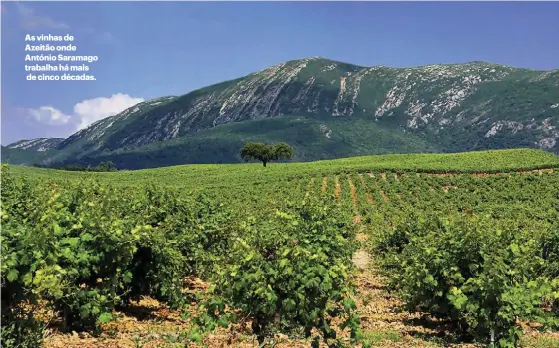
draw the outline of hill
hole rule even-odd
[[[117,115],[100,120],[57,144],[55,153],[41,160],[43,164],[66,163],[98,164],[102,160],[111,160],[121,168],[135,169],[187,163],[232,163],[241,161],[236,152],[243,142],[251,140],[286,141],[294,145],[298,160],[315,160],[369,154],[432,152],[454,152],[489,149],[532,147],[559,153],[559,70],[537,71],[481,62],[449,65],[433,65],[411,68],[363,67],[316,57],[282,63],[238,79],[224,82],[197,90],[181,96],[169,96],[138,104]],[[27,163],[12,155],[10,163]]]
[[[443,154],[407,154],[385,155],[352,157],[311,162],[287,163],[273,163],[264,169],[260,163],[246,164],[204,164],[182,165],[133,171],[124,170],[112,173],[100,173],[64,171],[54,169],[19,166],[12,166],[11,170],[16,174],[38,180],[59,181],[69,180],[74,181],[94,177],[101,181],[121,185],[141,185],[155,182],[159,185],[181,187],[190,190],[197,189],[218,192],[229,190],[237,184],[241,186],[282,185],[287,181],[306,178],[310,175],[330,175],[348,172],[366,172],[375,171],[433,173],[500,173],[559,168],[559,157],[541,150],[531,149],[512,149]],[[238,199],[243,199],[242,194]]]
[[[36,138],[38,139],[22,140],[18,141],[14,143],[8,145],[7,148],[14,149],[31,150],[41,152],[56,148],[65,138]]]

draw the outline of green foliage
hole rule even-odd
[[[235,241],[228,258],[212,279],[214,286],[212,296],[206,300],[204,314],[197,320],[205,330],[211,330],[217,325],[227,325],[227,321],[236,321],[239,317],[252,319],[252,329],[262,343],[275,332],[293,333],[302,330],[305,337],[310,337],[312,329],[318,329],[324,341],[333,344],[337,341],[335,332],[331,326],[333,318],[345,317],[345,325],[350,327],[356,340],[359,333],[359,320],[354,314],[355,304],[349,296],[352,292],[352,285],[348,282],[352,269],[351,258],[356,246],[354,239],[355,228],[350,219],[331,198],[326,197],[322,200],[316,199],[305,200],[301,205],[295,206],[289,204],[276,212],[274,217],[264,222],[251,218],[244,223],[242,237]],[[226,305],[237,315],[231,316],[232,312],[225,312]]]
[[[43,339],[43,325],[37,320],[32,312],[28,312],[19,308],[10,309],[2,299],[2,308],[1,319],[2,323],[0,339],[3,347],[33,348],[40,347]]]
[[[397,331],[391,330],[370,330],[372,331],[367,331],[363,333],[363,338],[366,343],[370,345],[374,344],[378,344],[384,341],[387,341],[397,343],[402,341],[403,337],[401,333]]]
[[[515,318],[535,320],[554,330],[559,312],[556,286],[558,273],[559,172],[483,175],[463,174],[482,170],[490,172],[557,167],[556,156],[531,149],[454,154],[373,156],[307,163],[281,163],[266,169],[259,165],[199,165],[108,173],[86,173],[22,167],[2,167],[2,324],[16,323],[2,331],[2,340],[36,347],[44,325],[25,303],[63,310],[68,329],[89,328],[113,320],[113,309],[145,294],[176,307],[193,301],[184,291],[184,277],[197,276],[214,284],[197,321],[199,326],[188,334],[190,340],[201,341],[206,330],[249,319],[263,341],[277,330],[295,337],[305,335],[305,328],[312,327],[327,344],[336,345],[328,320],[345,321],[354,333],[354,345],[360,337],[352,296],[350,255],[354,250],[352,218],[360,214],[362,225],[377,249],[374,255],[386,270],[391,288],[399,291],[410,304],[452,321],[457,335],[467,332],[486,343],[494,326],[497,342],[513,344],[519,334]],[[342,188],[337,200],[319,197],[321,190],[334,197],[336,181]],[[454,175],[432,175],[443,172]]]
[[[30,313],[16,314],[27,304],[36,305],[41,304],[63,312],[65,329],[89,327],[108,321],[115,306],[126,305],[128,299],[137,298],[141,295],[149,295],[162,299],[176,307],[189,300],[181,293],[184,278],[194,272],[207,272],[216,259],[204,254],[219,255],[225,253],[231,229],[226,223],[230,218],[221,205],[201,196],[186,198],[170,191],[153,187],[132,190],[100,184],[92,180],[61,186],[54,184],[46,186],[15,177],[3,166],[2,171],[2,233],[1,237],[2,257],[2,318],[22,318],[27,321]]]
[[[267,145],[263,143],[258,143],[250,142],[245,144],[241,150],[240,155],[242,159],[248,162],[250,160],[258,160],[263,162],[265,168],[268,161],[274,161],[291,158],[293,154],[293,149],[287,144],[282,142],[275,145]]]
[[[115,171],[117,170],[115,164],[111,161],[103,161],[96,167],[97,171],[103,171],[108,172]]]
[[[549,277],[549,265],[542,254],[542,230],[545,231],[545,225],[526,225],[521,220],[507,219],[496,220],[485,216],[450,215],[444,218],[431,215],[419,215],[407,219],[392,232],[385,235],[377,245],[377,251],[383,254],[383,267],[389,277],[391,288],[399,290],[409,306],[422,308],[437,316],[448,316],[461,322],[463,328],[478,339],[487,341],[492,334],[496,344],[501,347],[515,346],[522,332],[516,320],[534,320],[550,326],[557,325],[557,318],[542,309],[546,301],[559,297],[559,277]]]
[[[273,160],[280,160],[289,159],[291,158],[293,154],[293,150],[291,146],[290,146],[284,142],[281,142],[273,146],[273,151],[272,149],[273,156]]]
[[[73,164],[55,165],[51,167],[39,164],[33,164],[33,167],[44,168],[49,168],[70,171],[75,171],[98,172],[112,172],[117,171],[115,164],[111,161],[102,161],[98,166],[94,167],[90,165],[80,164]]]
[[[559,157],[541,150],[525,149],[517,149],[446,154],[427,154],[366,156],[311,162],[281,163],[265,169],[257,164],[242,164],[218,165],[214,164],[188,165],[159,168],[132,172],[124,171],[98,176],[99,181],[129,185],[143,185],[154,182],[163,186],[183,187],[189,190],[204,188],[216,191],[212,188],[223,188],[226,193],[233,185],[246,187],[247,183],[257,181],[276,182],[290,181],[318,174],[331,175],[346,172],[389,171],[431,173],[475,173],[480,172],[489,173],[548,168],[559,168]],[[77,180],[88,177],[88,173],[61,171],[20,166],[12,166],[12,171],[18,175],[26,175],[34,179],[54,181]]]
[[[541,254],[542,259],[545,260],[546,266],[543,274],[551,279],[559,279],[559,220],[555,220],[551,225],[548,231],[541,237],[540,243],[542,247]],[[559,318],[559,297],[554,299],[550,299],[552,309]],[[557,205],[557,209],[559,212],[559,205]]]
[[[214,281],[215,289],[206,305],[208,309],[205,330],[214,325],[226,325],[235,318],[223,312],[226,304],[244,316],[256,319],[254,329],[260,338],[267,337],[272,328],[289,332],[302,328],[308,336],[312,328],[318,328],[326,341],[337,341],[330,324],[333,318],[342,316],[357,340],[359,331],[358,318],[354,315],[355,305],[349,297],[353,290],[349,280],[352,268],[350,259],[355,247],[355,230],[350,218],[330,197],[322,200],[309,200],[299,205],[287,204],[271,216],[266,212],[239,224],[239,219],[224,209],[224,205],[217,200],[203,195],[187,195],[153,185],[130,187],[103,184],[91,179],[60,184],[39,182],[14,175],[7,166],[2,166],[2,291],[3,319],[16,323],[15,329],[5,331],[6,341],[24,342],[39,339],[32,328],[40,325],[25,304],[54,309],[63,313],[65,330],[91,328],[112,321],[112,310],[144,295],[153,296],[177,308],[193,300],[182,293],[185,278],[194,274]],[[190,338],[196,340],[202,336],[194,330]]]
[[[255,160],[262,161],[265,167],[267,162],[271,160],[273,154],[271,147],[263,143],[252,143],[252,142],[244,145],[240,152],[240,155],[242,159],[248,162],[250,160]]]

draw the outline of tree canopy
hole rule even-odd
[[[48,168],[60,170],[73,171],[100,172],[110,172],[117,171],[116,165],[111,161],[102,161],[98,166],[94,167],[88,164],[69,164],[55,165],[51,166],[39,164],[33,164],[34,167],[44,168]]]
[[[240,154],[241,158],[247,162],[250,160],[257,160],[262,162],[264,167],[266,167],[267,162],[280,160],[285,159],[290,159],[293,154],[293,148],[283,141],[274,145],[268,145],[263,143],[251,142],[245,144],[241,150]]]

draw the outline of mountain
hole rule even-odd
[[[411,68],[363,67],[316,57],[285,62],[235,80],[223,82],[182,95],[159,98],[138,104],[117,115],[103,119],[57,143],[53,151],[41,163],[52,165],[59,163],[86,163],[95,165],[103,160],[112,160],[120,168],[140,168],[187,163],[220,163],[241,161],[237,154],[244,141],[255,140],[272,142],[285,141],[295,146],[296,160],[312,160],[356,155],[404,152],[447,152],[522,147],[536,147],[559,154],[559,70],[538,71],[482,62],[424,66]]]
[[[40,163],[57,153],[56,147],[65,139],[63,138],[39,138],[35,139],[29,139],[17,141],[6,146],[2,146],[0,154],[3,162],[32,165],[30,164]]]
[[[8,145],[7,148],[14,149],[30,150],[42,152],[54,149],[65,139],[63,138],[36,138],[38,139],[22,140],[18,141],[14,143]]]

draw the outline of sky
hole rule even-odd
[[[2,2],[1,6],[1,144],[6,145],[17,140],[44,137],[66,137],[97,120],[113,115],[141,101],[169,95],[181,95],[205,86],[246,75],[288,60],[316,56],[364,66],[382,65],[396,67],[408,67],[431,64],[482,61],[540,70],[559,69],[559,2],[65,2]],[[75,36],[76,55],[98,55],[99,60],[89,65],[96,81],[27,81],[24,65],[26,34],[35,35],[46,34]]]

